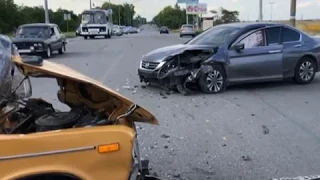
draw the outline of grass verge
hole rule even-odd
[[[66,37],[67,38],[75,38],[76,37],[76,33],[74,32],[65,32],[63,33]]]

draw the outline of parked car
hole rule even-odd
[[[19,26],[16,32],[15,36],[12,41],[18,49],[19,54],[32,54],[41,55],[46,58],[50,58],[53,52],[58,51],[62,55],[66,50],[66,43],[67,45],[66,37],[61,31],[57,24],[53,24],[38,23],[34,24],[26,24]]]
[[[130,32],[132,28],[132,26],[127,26],[126,29],[126,34],[130,34]]]
[[[113,33],[112,31],[113,35],[119,36],[122,36],[123,35],[123,31],[121,29],[119,25],[113,25]]]
[[[197,85],[204,93],[219,93],[225,91],[226,87],[233,84],[247,82],[253,82],[276,81],[291,78],[298,84],[308,84],[314,79],[315,75],[319,70],[320,61],[319,57],[320,49],[319,40],[297,29],[287,25],[274,23],[231,23],[212,27],[184,44],[175,45],[157,49],[143,56],[138,71],[141,82],[147,82],[159,84],[164,87],[170,89],[175,88],[182,93],[189,93],[191,90],[189,84]]]
[[[130,34],[137,34],[138,32],[136,27],[131,27],[131,29],[129,31]]]
[[[193,25],[185,24],[181,26],[180,33],[180,37],[186,36],[190,36],[195,37],[196,33],[196,32]]]
[[[164,34],[169,34],[169,30],[167,26],[162,26],[159,31],[160,31],[160,34],[166,33]]]

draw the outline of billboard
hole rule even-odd
[[[205,3],[199,3],[197,4],[187,4],[186,7],[186,13],[189,14],[206,14],[207,12],[207,4]]]
[[[177,3],[180,4],[198,4],[199,2],[199,0],[177,0]]]

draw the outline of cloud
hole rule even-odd
[[[236,3],[237,2],[241,0],[232,0],[232,2]]]
[[[308,7],[313,4],[311,3],[313,2],[309,1],[307,2],[303,2],[297,3],[297,8],[303,8]]]

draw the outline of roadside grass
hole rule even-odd
[[[76,33],[74,32],[65,32],[63,33],[66,37],[67,38],[75,38],[76,37]]]

